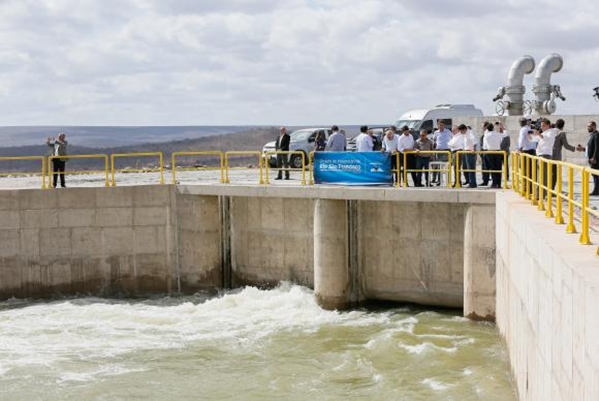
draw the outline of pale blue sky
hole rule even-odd
[[[599,114],[599,103],[594,102],[591,89],[599,84],[599,4],[593,0],[504,1],[454,0],[322,0],[0,0],[0,125],[141,125],[336,124],[391,123],[406,109],[430,107],[438,103],[474,103],[489,115],[495,112],[491,100],[499,86],[504,85],[512,61],[526,53],[536,57],[537,63],[554,51],[564,56],[564,69],[552,77],[553,84],[560,84],[567,101],[558,103],[559,114]],[[532,99],[533,74],[526,77],[527,99]]]

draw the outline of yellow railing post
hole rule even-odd
[[[265,183],[264,179],[263,166],[263,159],[259,154],[259,175],[260,175],[259,179],[259,183],[260,185],[264,185]]]
[[[532,204],[536,206],[537,204],[538,191],[537,180],[537,159],[535,158],[531,158],[531,171],[532,169],[531,176],[532,177],[531,184],[532,200]]]
[[[104,172],[105,178],[105,187],[109,187],[110,186],[109,177],[109,160],[108,155],[104,155],[104,160],[105,168]]]
[[[407,178],[408,177],[407,172],[407,156],[405,152],[406,151],[402,152],[403,162],[402,160],[403,170],[403,186],[404,188],[408,187]]]
[[[505,151],[503,151],[503,169],[504,183],[503,188],[506,189],[508,188],[508,175],[507,173],[508,169],[508,165],[507,152]],[[512,174],[514,174],[514,170],[512,165]]]
[[[452,172],[453,164],[452,155],[450,151],[446,151],[448,158],[447,171],[446,169],[447,175],[447,188],[451,188],[452,184]]]
[[[454,185],[459,188],[461,188],[462,187],[461,182],[461,162],[460,157],[462,153],[462,151],[458,151],[455,153],[456,161],[456,169],[455,178],[454,176],[455,181]]]
[[[178,152],[173,152],[171,156],[171,166],[172,182],[175,186],[177,184],[176,177],[176,153]]]
[[[545,216],[549,218],[554,218],[553,210],[552,199],[553,188],[552,190],[553,170],[553,165],[551,161],[547,161],[546,166],[547,166],[546,195],[547,193],[546,210]]]
[[[161,152],[159,152],[160,173],[160,184],[163,185],[165,184],[164,177],[164,162],[163,153]]]
[[[518,159],[520,159],[520,193],[524,198],[528,198],[528,183],[527,179],[528,175],[528,170],[526,167],[529,160],[525,157],[526,153],[518,153]]]
[[[46,178],[47,166],[47,162],[46,158],[42,157],[42,189],[47,189],[48,186],[46,184]]]
[[[566,230],[567,233],[573,234],[577,232],[574,222],[574,172],[572,166],[568,166],[568,224]]]
[[[225,159],[224,163],[225,175],[224,183],[227,184],[231,183],[230,182],[229,177],[229,167],[228,158],[228,154],[229,153],[225,152]]]
[[[306,161],[304,152],[301,153],[302,161],[302,176],[301,185],[304,186],[306,185],[306,179],[305,175],[306,171]]]
[[[115,177],[115,155],[113,154],[111,154],[111,186],[116,186]]]
[[[538,158],[538,178],[537,182],[538,194],[537,199],[538,197],[537,210],[541,211],[545,210],[544,201],[544,182],[546,181],[545,176],[545,168],[546,164],[544,158]]]
[[[401,185],[401,181],[400,154],[401,153],[397,152],[391,156],[396,158],[396,170],[395,168],[396,175],[396,181],[395,185],[396,187],[400,187]]]
[[[589,233],[589,214],[588,210],[589,204],[589,171],[585,168],[582,172],[582,206],[581,210],[582,220],[581,228],[580,243],[584,245],[590,245],[591,243]]]
[[[314,173],[313,169],[314,161],[314,156],[315,152],[313,151],[312,150],[309,154],[309,185],[314,185],[313,173]]]
[[[562,205],[562,188],[563,184],[562,179],[562,164],[558,162],[557,167],[557,177],[555,177],[557,181],[556,186],[557,184],[556,201],[556,211],[555,220],[556,224],[564,224]]]

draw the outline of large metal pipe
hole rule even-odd
[[[532,73],[535,68],[535,61],[533,57],[529,55],[524,55],[513,63],[508,75],[508,81],[505,90],[509,100],[509,104],[507,109],[509,115],[523,115],[523,107],[524,103],[523,96],[525,92],[525,87],[523,83],[524,75]]]
[[[551,114],[555,109],[555,105],[553,101],[553,109],[550,105],[551,95],[553,91],[553,88],[551,84],[551,75],[561,70],[563,66],[563,60],[562,56],[556,53],[552,53],[541,61],[537,70],[535,77],[535,83],[532,90],[536,97],[535,108],[536,112],[540,115]]]

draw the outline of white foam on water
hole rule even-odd
[[[172,306],[163,306],[140,302],[134,303],[122,301],[109,302],[99,299],[71,300],[41,304],[5,310],[0,313],[0,356],[0,370],[5,371],[16,366],[52,364],[73,358],[106,358],[142,349],[177,349],[198,342],[219,348],[248,346],[257,341],[274,333],[299,331],[314,332],[327,325],[356,326],[385,325],[401,329],[412,320],[391,322],[389,313],[371,314],[359,311],[344,313],[323,310],[316,304],[312,291],[304,287],[284,283],[274,290],[264,291],[251,287],[197,304],[187,302]]]
[[[445,391],[451,387],[450,385],[442,383],[438,381],[433,379],[427,378],[422,381],[422,383],[430,388],[435,391]]]
[[[453,353],[457,352],[458,348],[456,347],[442,347],[429,342],[419,343],[421,344],[412,345],[401,343],[397,345],[411,354],[418,354],[418,355],[427,353],[432,352],[441,351],[447,353]]]

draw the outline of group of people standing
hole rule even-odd
[[[521,128],[518,139],[518,151],[531,155],[540,157],[546,159],[560,161],[562,160],[562,149],[564,148],[572,152],[586,152],[587,159],[590,167],[593,169],[599,169],[599,132],[597,132],[597,126],[595,121],[589,121],[587,125],[587,130],[589,134],[587,146],[583,146],[579,144],[575,147],[568,142],[566,133],[564,131],[565,121],[561,119],[556,120],[555,124],[551,124],[550,119],[544,118],[531,127],[531,121],[525,118],[519,120]],[[544,170],[543,179],[543,185],[549,184],[552,190],[555,187],[557,174],[557,166],[552,163],[552,179],[550,183],[548,180],[548,171]],[[590,195],[595,196],[599,196],[599,175],[593,175],[594,188]],[[530,164],[527,170],[531,171]]]

